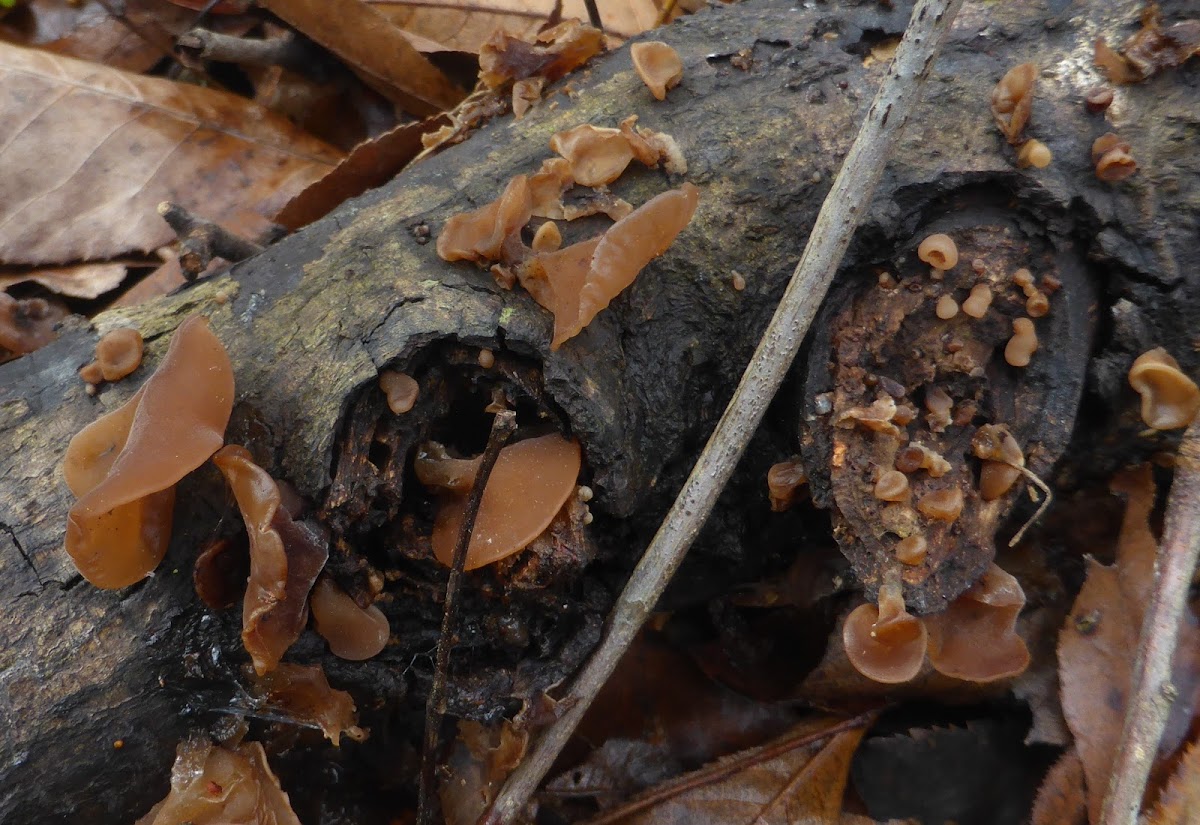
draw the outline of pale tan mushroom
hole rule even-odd
[[[630,48],[630,54],[635,70],[657,100],[665,100],[667,91],[676,86],[681,81],[683,74],[683,64],[676,50],[661,41],[648,41],[633,44]]]
[[[918,258],[928,264],[936,270],[943,271],[952,269],[958,263],[958,251],[954,240],[945,234],[938,233],[926,237],[918,247]]]
[[[1200,389],[1180,368],[1178,363],[1164,348],[1155,348],[1138,357],[1130,368],[1128,376],[1129,383],[1141,397],[1141,417],[1147,426],[1157,430],[1166,430],[1186,427],[1193,421],[1200,408]]]
[[[847,657],[856,670],[874,681],[887,684],[896,684],[909,681],[917,675],[923,664],[927,642],[927,632],[923,622],[907,613],[899,583],[885,583],[879,588],[878,605],[864,604],[855,609],[847,618],[843,627],[843,643]]]

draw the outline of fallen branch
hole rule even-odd
[[[565,712],[546,732],[505,784],[483,821],[493,824],[513,822],[530,798],[648,616],[706,520],[784,378],[831,283],[858,224],[871,199],[899,134],[920,97],[921,88],[963,0],[921,0],[916,6],[892,64],[817,217],[805,249],[781,301],[728,406],[676,500],[613,609],[606,635],[562,702]]]
[[[1176,472],[1168,502],[1163,537],[1158,553],[1155,588],[1141,631],[1125,722],[1099,825],[1135,825],[1152,765],[1177,691],[1171,681],[1172,661],[1177,644],[1179,629],[1200,551],[1200,420],[1187,429],[1181,442],[1176,461]]]
[[[516,429],[516,413],[505,409],[495,416],[487,445],[467,499],[462,523],[457,537],[446,587],[443,617],[437,649],[434,674],[426,705],[425,732],[418,793],[417,825],[433,825],[435,812],[434,802],[436,767],[442,721],[447,709],[446,691],[450,654],[454,646],[454,636],[459,605],[458,594],[471,537],[487,483],[501,450]]]
[[[175,233],[180,243],[179,260],[184,277],[189,281],[194,280],[205,270],[214,258],[221,258],[231,263],[236,263],[256,255],[263,250],[262,246],[237,236],[218,224],[196,217],[179,205],[168,201],[159,204],[158,212]]]

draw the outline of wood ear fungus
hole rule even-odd
[[[1023,640],[1014,632],[1017,618],[1026,601],[1023,590],[1015,578],[993,563],[978,583],[952,602],[945,612],[924,618],[929,631],[929,658],[935,670],[947,676],[973,682],[988,682],[1017,675],[1025,670],[1030,660],[1030,654]]]
[[[390,627],[387,619],[377,606],[371,605],[363,609],[327,575],[322,575],[309,596],[315,631],[326,640],[333,654],[345,660],[358,661],[369,659],[379,654],[385,647],[390,634]]]
[[[630,54],[636,72],[657,100],[665,100],[667,92],[681,81],[683,76],[683,64],[676,50],[661,41],[647,41],[633,44],[630,48]]]
[[[1021,143],[1021,134],[1029,119],[1031,112],[1034,88],[1037,77],[1037,66],[1032,63],[1022,63],[1009,70],[999,82],[993,91],[991,102],[991,110],[997,127],[1012,146]]]
[[[907,613],[899,583],[884,583],[879,590],[878,605],[866,604],[860,606],[850,613],[843,627],[843,643],[847,657],[856,670],[872,680],[887,684],[896,684],[909,681],[917,675],[923,664],[927,642],[927,631],[921,620]]]
[[[1141,397],[1141,417],[1147,426],[1159,430],[1179,429],[1188,426],[1195,418],[1200,408],[1200,388],[1181,370],[1177,361],[1163,348],[1156,348],[1145,353],[1137,358],[1129,370],[1128,379],[1131,386]]]

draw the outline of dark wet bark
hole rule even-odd
[[[171,550],[155,577],[119,593],[101,592],[80,581],[60,547],[69,497],[57,468],[70,435],[129,396],[163,353],[168,334],[192,311],[208,314],[236,364],[238,401],[229,434],[317,503],[340,534],[333,569],[350,587],[361,586],[365,562],[391,575],[386,587],[395,643],[376,661],[354,665],[329,660],[319,639],[306,633],[293,657],[325,662],[333,685],[351,690],[375,731],[372,745],[322,761],[342,767],[284,788],[309,801],[317,787],[361,789],[406,766],[403,742],[415,742],[439,618],[441,572],[426,561],[401,522],[405,507],[418,528],[429,506],[404,495],[402,465],[409,444],[461,422],[452,402],[501,384],[523,399],[527,423],[539,414],[582,440],[596,519],[588,534],[597,547],[565,562],[546,549],[547,568],[482,573],[464,601],[463,645],[451,674],[451,710],[484,718],[515,709],[521,698],[564,676],[586,655],[621,576],[641,549],[729,396],[801,250],[809,228],[883,71],[863,64],[873,45],[902,31],[909,6],[749,3],[699,14],[662,33],[684,56],[686,79],[664,104],[652,101],[621,50],[572,81],[579,95],[539,107],[518,124],[506,118],[231,271],[158,302],[68,326],[56,344],[0,368],[0,717],[0,820],[18,822],[127,822],[164,794],[174,743],[230,700],[241,662],[236,611],[211,616],[194,595],[189,571],[201,544],[236,527],[236,512],[211,468],[183,482]],[[1086,8],[1057,0],[1044,4],[970,4],[964,10],[830,296],[833,308],[873,285],[934,226],[1006,225],[1073,275],[1054,301],[1066,328],[1026,404],[1028,433],[1045,426],[1038,470],[1049,474],[1070,433],[1080,390],[1085,404],[1067,470],[1075,476],[1105,437],[1133,426],[1124,369],[1142,349],[1163,344],[1189,368],[1200,265],[1200,68],[1192,65],[1120,91],[1108,119],[1085,112],[1082,95],[1098,78],[1090,67],[1091,37],[1101,30],[1118,42],[1136,23],[1138,2]],[[552,132],[584,122],[608,125],[636,112],[642,124],[677,137],[701,193],[701,209],[674,247],[582,335],[554,354],[549,351],[551,320],[522,291],[500,291],[486,272],[440,261],[420,228],[436,233],[448,216],[494,198],[511,175],[537,169]],[[698,600],[803,549],[806,535],[783,535],[769,514],[762,477],[768,464],[800,449],[812,392],[792,410],[786,398],[757,439],[671,596],[677,603]],[[1048,143],[1056,159],[1046,171],[1018,171],[987,110],[991,88],[1008,67],[1026,59],[1043,67],[1028,133]],[[74,370],[88,361],[99,330],[132,322],[147,337],[148,367],[90,399]],[[410,428],[384,418],[373,382],[384,366],[423,376],[436,387]],[[1097,182],[1087,161],[1091,139],[1114,128],[1132,145],[1143,171],[1115,187]],[[659,171],[637,170],[613,188],[636,204],[675,183]],[[483,377],[469,366],[480,347],[504,356],[506,378]],[[819,382],[824,359],[818,334],[805,361],[809,388]],[[978,553],[940,591],[945,599],[978,569]],[[355,438],[383,445],[376,459],[344,446]],[[815,470],[823,460],[818,435],[804,450]],[[729,61],[741,49],[753,50],[749,70]],[[734,270],[746,277],[745,291],[731,288]],[[1115,447],[1095,459],[1118,461]]]

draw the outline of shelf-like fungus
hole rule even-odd
[[[207,460],[222,444],[234,399],[233,372],[227,353],[202,316],[191,316],[179,326],[158,369],[124,405],[87,426],[71,440],[64,457],[63,472],[68,486],[78,500],[68,514],[65,547],[81,574],[98,588],[113,589],[128,586],[150,574],[164,556],[170,539],[176,482]]]
[[[991,100],[991,110],[997,127],[1012,146],[1021,143],[1021,134],[1029,119],[1032,107],[1033,92],[1037,77],[1037,66],[1032,63],[1023,63],[1014,67],[1007,72],[994,89]]]
[[[498,561],[522,550],[544,531],[574,492],[582,458],[579,444],[555,433],[514,443],[502,449],[487,483],[468,547],[465,569],[470,570]],[[433,531],[432,546],[438,561],[449,567],[465,512],[466,498],[478,467],[468,467],[471,460],[445,459],[453,464],[444,472],[436,466],[437,460],[427,455],[418,476],[427,487],[438,487],[445,491],[439,504]]]
[[[420,388],[418,382],[409,375],[393,370],[384,370],[379,375],[379,385],[386,398],[388,406],[393,414],[400,415],[411,411],[419,396]]]
[[[676,50],[661,41],[647,41],[633,44],[630,48],[630,55],[636,72],[657,100],[665,100],[667,92],[681,81],[683,76],[683,64]]]
[[[308,596],[328,557],[328,544],[306,525],[295,522],[281,505],[282,496],[278,485],[268,473],[257,465],[245,447],[230,445],[221,449],[213,458],[233,492],[249,537],[250,553],[250,573],[243,604],[243,643],[259,676],[277,667],[283,655],[304,629],[308,616]]]
[[[1028,318],[1015,318],[1012,323],[1013,335],[1006,345],[1004,353],[1006,362],[1015,367],[1026,367],[1031,361],[1033,355],[1038,349],[1038,340],[1033,322]]]
[[[388,620],[377,606],[361,607],[344,591],[326,575],[320,578],[312,591],[309,602],[316,632],[326,640],[332,653],[342,659],[353,661],[362,661],[378,655],[386,645],[390,632]]]
[[[896,684],[909,681],[917,675],[923,664],[927,642],[927,631],[921,620],[908,614],[903,599],[901,587],[898,583],[886,583],[880,586],[878,605],[866,604],[860,606],[850,613],[843,627],[843,642],[847,657],[856,670],[874,681],[887,684]]]
[[[551,137],[550,148],[568,161],[574,181],[584,186],[596,187],[612,183],[621,175],[635,156],[629,141],[621,130],[585,124],[555,134]]]
[[[952,269],[958,263],[958,250],[955,241],[946,234],[937,233],[926,237],[918,247],[918,258],[938,271],[946,271]]]
[[[952,602],[944,613],[925,617],[925,622],[929,630],[929,658],[935,669],[946,676],[973,682],[988,682],[1017,675],[1025,670],[1031,658],[1024,641],[1015,632],[1017,617],[1025,603],[1025,594],[1016,579],[993,563],[978,583]]]
[[[500,198],[476,210],[456,215],[448,219],[437,239],[436,248],[438,255],[447,261],[468,260],[481,264],[502,259],[506,242],[519,242],[519,232],[530,219],[532,210],[532,200],[527,177],[519,175],[511,180]]]
[[[1129,383],[1141,397],[1141,417],[1147,426],[1157,430],[1166,430],[1186,427],[1193,421],[1200,409],[1200,389],[1180,368],[1178,363],[1164,348],[1155,348],[1138,357],[1130,368],[1128,376]]]
[[[367,732],[358,726],[357,709],[350,693],[332,688],[321,665],[304,665],[281,663],[277,669],[255,680],[253,687],[255,699],[262,701],[273,709],[287,714],[288,718],[302,724],[316,725],[336,748],[340,745],[340,739],[343,734],[360,743],[367,738]]]

